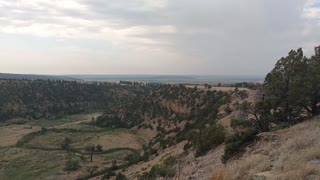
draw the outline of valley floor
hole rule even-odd
[[[19,125],[14,123],[1,124],[0,129],[1,140],[0,143],[0,179],[45,179],[75,179],[87,176],[91,174],[87,171],[87,167],[98,166],[96,172],[112,166],[112,161],[116,160],[117,165],[121,165],[126,163],[125,158],[133,152],[138,152],[149,139],[144,135],[147,133],[142,130],[136,131],[125,129],[116,129],[100,128],[87,123],[91,121],[92,117],[96,117],[100,113],[91,113],[89,114],[84,114],[68,116],[63,119],[34,121]],[[81,168],[76,171],[68,172],[64,171],[65,161],[71,158],[79,160]],[[90,155],[83,150],[90,144],[99,145],[103,146],[103,151],[93,155],[93,162],[90,162]],[[66,136],[72,140],[71,147],[75,152],[61,149],[61,144]],[[44,128],[48,129],[43,133],[34,135],[30,138],[23,136],[33,132],[40,132]],[[16,146],[16,142],[24,140],[24,144],[20,146]]]
[[[139,152],[146,143],[150,140],[148,129],[143,130],[113,129],[106,129],[93,126],[87,124],[97,113],[71,116],[54,122],[47,123],[45,127],[48,129],[45,133],[34,137],[25,142],[24,146],[18,147],[15,146],[16,142],[22,139],[24,135],[35,131],[39,131],[43,126],[34,122],[20,125],[14,124],[8,124],[0,127],[1,140],[0,143],[0,179],[75,179],[88,176],[87,167],[93,166],[97,166],[99,171],[112,166],[112,161],[117,160],[117,165],[122,165],[126,163],[125,157],[134,152]],[[274,132],[263,133],[259,134],[259,139],[244,149],[243,153],[239,154],[233,159],[230,159],[225,165],[221,161],[221,157],[224,152],[224,145],[221,145],[210,151],[205,155],[201,157],[195,157],[193,152],[186,153],[183,148],[187,141],[185,141],[160,151],[146,162],[143,161],[137,164],[126,168],[120,171],[129,179],[135,179],[140,175],[148,171],[155,165],[159,164],[165,159],[170,156],[178,157],[175,179],[211,179],[216,180],[261,179],[280,180],[305,179],[312,180],[320,179],[320,117],[318,117],[285,129]],[[92,143],[96,145],[99,144],[103,146],[103,152],[95,154],[91,163],[89,160],[89,155],[85,153],[82,155],[85,160],[81,162],[81,168],[76,171],[67,173],[63,170],[66,159],[73,157],[77,158],[74,152],[70,152],[61,149],[60,145],[64,137],[69,137],[73,140],[72,148],[80,150],[85,148],[85,146]],[[225,117],[220,123],[226,125],[230,122]],[[102,176],[97,176],[91,179],[100,179]]]

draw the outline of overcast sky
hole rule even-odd
[[[303,48],[308,55],[313,54],[313,47],[320,44],[320,0],[0,0],[0,72],[15,73],[60,74],[154,74],[207,75],[263,75],[272,69],[276,61],[287,54],[290,49]]]

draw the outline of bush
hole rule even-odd
[[[142,160],[142,158],[139,154],[135,153],[128,155],[125,159],[127,160],[129,165],[131,165],[136,164]]]
[[[102,152],[103,150],[102,151],[103,146],[99,145],[98,146],[97,144],[96,149],[98,152]]]
[[[126,176],[121,173],[119,173],[118,175],[117,173],[116,180],[127,180]]]
[[[237,133],[227,138],[225,145],[225,151],[223,156],[222,157],[222,161],[224,162],[226,161],[237,153],[241,151],[244,146],[248,143],[249,143],[255,139],[256,139],[256,134],[259,132],[255,129],[250,129],[243,133]]]
[[[219,145],[224,142],[225,136],[225,132],[224,128],[220,125],[213,125],[201,130],[200,131],[200,132],[195,134],[195,136],[193,139],[193,143],[191,144],[194,144],[196,148],[196,156],[200,156],[205,154],[208,151],[215,146]]]
[[[79,164],[78,160],[71,159],[66,162],[64,170],[67,171],[74,171],[80,168],[80,164]]]
[[[230,114],[232,111],[232,110],[229,105],[227,106],[226,107],[224,110],[226,114]]]
[[[164,160],[164,162],[159,165],[153,166],[150,171],[143,174],[143,175],[137,178],[140,180],[144,180],[146,179],[151,180],[155,179],[159,177],[167,177],[171,178],[175,176],[176,171],[175,167],[176,163],[176,158],[171,156]]]
[[[62,141],[61,148],[64,149],[69,149],[70,147],[70,143],[71,145],[72,141],[69,137],[65,137],[67,138],[64,138],[63,143]]]
[[[112,178],[110,177],[117,175],[112,171],[108,171],[107,174],[103,175],[101,178],[101,180],[104,180]]]
[[[192,147],[192,143],[189,142],[185,144],[183,148],[185,150],[183,151],[187,151]]]
[[[232,118],[230,125],[231,123],[231,127],[234,128],[241,126],[244,127],[250,127],[252,126],[251,122],[247,120],[233,119]]]
[[[276,127],[271,128],[270,131],[274,132],[275,131],[287,128],[289,127],[289,124],[286,122],[280,122],[282,123],[278,123]]]
[[[93,173],[99,168],[96,166],[89,166],[91,167],[87,167],[87,171],[91,174],[89,175],[93,175]]]

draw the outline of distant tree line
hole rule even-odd
[[[19,117],[32,119],[47,118],[53,118],[51,119],[62,117],[69,114],[74,114],[92,110],[102,110],[108,108],[117,103],[121,102],[122,100],[140,93],[146,92],[149,86],[144,86],[142,87],[138,86],[127,88],[129,87],[106,83],[82,83],[74,81],[50,80],[14,80],[8,79],[6,80],[0,80],[0,121],[12,118]]]

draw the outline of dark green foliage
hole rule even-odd
[[[29,118],[33,119],[46,118],[53,119],[63,117],[69,114],[74,114],[92,110],[97,110],[109,108],[115,104],[129,98],[133,97],[137,94],[147,92],[150,87],[144,86],[133,86],[128,89],[124,86],[106,83],[82,83],[74,81],[32,80],[0,80],[0,121],[16,117]]]
[[[192,143],[195,145],[196,149],[196,156],[200,156],[205,154],[207,151],[216,146],[224,142],[225,136],[225,132],[224,128],[220,125],[212,125],[203,129],[199,131],[201,132],[195,133]]]
[[[116,180],[127,180],[126,176],[121,173],[120,173],[116,175]]]
[[[90,166],[86,168],[88,169],[86,170],[91,174],[89,175],[93,175],[93,173],[99,168],[96,166]]]
[[[114,176],[116,176],[116,174],[112,171],[108,171],[107,174],[103,175],[101,178],[101,180],[105,180],[109,179]]]
[[[185,144],[183,149],[185,150],[183,151],[187,151],[192,147],[192,143],[189,142]]]
[[[291,50],[287,57],[280,59],[276,64],[273,70],[267,75],[265,80],[266,94],[266,100],[269,100],[273,109],[275,110],[274,115],[277,121],[293,121],[300,117],[306,105],[306,99],[307,101],[304,84],[307,80],[307,59],[308,58],[304,57],[302,49],[298,49],[297,51]]]
[[[112,160],[112,165],[110,169],[112,171],[114,171],[118,169],[117,162],[116,160]]]
[[[67,138],[64,138],[63,143],[62,141],[61,148],[64,149],[69,149],[70,147],[70,143],[71,145],[72,141],[69,137],[65,137]]]
[[[203,121],[210,119],[216,119],[218,109],[221,105],[230,101],[230,96],[226,93],[214,91],[200,91],[188,88],[184,86],[161,85],[151,91],[153,93],[149,93],[140,94],[133,98],[129,99],[107,111],[102,115],[97,118],[96,123],[98,126],[121,127],[130,128],[135,126],[153,129],[146,124],[143,124],[145,116],[149,116],[152,120],[156,118],[161,119],[165,119],[174,123],[176,123],[188,119],[202,119]],[[192,109],[190,115],[189,113],[175,112],[175,110],[163,104],[160,100],[161,99],[168,102],[173,102],[176,106],[188,108]],[[168,134],[163,124],[159,120],[158,122],[157,131],[163,134]],[[197,127],[198,128],[204,124],[199,123]]]
[[[21,147],[28,143],[30,141],[34,138],[41,135],[45,134],[47,131],[47,129],[45,128],[43,128],[39,131],[33,132],[26,135],[16,143],[16,147]]]
[[[86,151],[89,152],[95,151],[95,147],[92,143],[91,145],[87,145],[85,148]]]
[[[231,120],[230,124],[232,128],[235,128],[240,126],[241,127],[245,127],[243,128],[250,127],[252,126],[252,123],[250,121],[246,120],[235,119],[231,119]]]
[[[266,132],[270,130],[270,124],[273,120],[274,122],[274,116],[273,118],[271,108],[268,100],[261,100],[254,104],[253,103],[249,103],[246,101],[239,105],[241,110],[245,112],[254,116],[255,118],[253,122],[253,124],[254,128],[260,132]]]
[[[227,106],[226,107],[224,110],[226,113],[226,114],[230,114],[232,111],[232,110],[229,105]]]
[[[233,85],[234,87],[245,88],[256,90],[259,86],[259,84],[250,82],[239,82],[241,83],[237,83]]]
[[[80,164],[79,164],[78,160],[71,159],[66,162],[64,170],[67,171],[74,171],[80,168]]]
[[[251,142],[255,139],[256,139],[256,134],[259,132],[255,129],[248,129],[246,132],[240,133],[239,132],[235,134],[228,137],[225,143],[225,151],[223,156],[222,157],[222,161],[224,162],[226,161],[233,156],[238,153],[241,152],[242,148],[246,146],[246,144],[250,143]]]
[[[142,158],[138,153],[134,153],[129,155],[126,157],[126,161],[127,160],[129,165],[131,165],[136,164],[142,160]]]
[[[272,117],[275,122],[287,122],[291,124],[296,123],[304,118],[306,113],[307,112],[314,116],[319,113],[320,92],[320,46],[315,48],[315,55],[310,58],[305,57],[301,48],[297,50],[291,50],[287,56],[280,59],[276,64],[274,68],[265,78],[265,97],[263,101],[268,104],[269,108],[272,113]]]
[[[165,159],[163,163],[159,165],[153,166],[149,172],[143,174],[143,175],[137,178],[140,180],[144,180],[146,179],[151,180],[155,179],[159,177],[170,178],[174,177],[176,172],[176,166],[175,168],[176,162],[176,158],[171,156],[166,159]]]
[[[103,150],[102,151],[103,146],[99,145],[98,146],[97,144],[96,149],[98,152],[102,152]]]
[[[285,122],[281,122],[279,123],[274,127],[271,128],[270,131],[275,131],[287,128],[289,127],[289,124]]]

